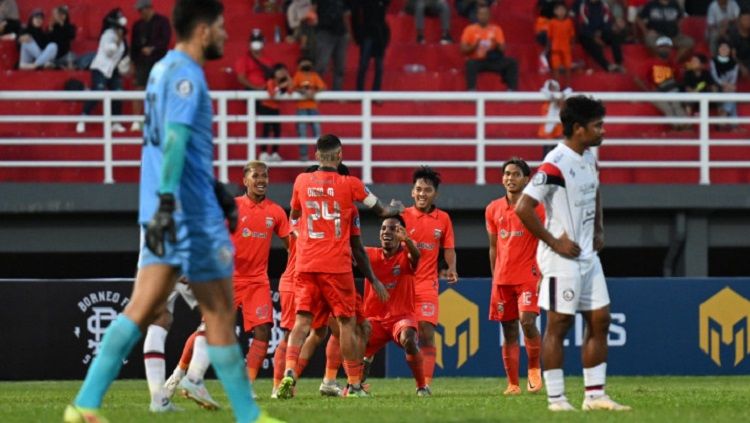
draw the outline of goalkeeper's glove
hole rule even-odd
[[[156,256],[161,257],[165,255],[165,239],[172,243],[176,243],[176,230],[173,215],[175,208],[175,202],[174,195],[169,193],[159,195],[160,202],[158,209],[147,226],[146,233],[146,245]]]
[[[219,204],[223,211],[224,215],[228,222],[230,233],[234,233],[237,227],[238,219],[238,213],[234,197],[227,191],[225,185],[217,180],[214,184],[214,192]]]

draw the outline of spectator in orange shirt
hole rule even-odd
[[[490,15],[490,8],[485,5],[479,5],[477,12],[477,23],[470,25],[465,28],[461,38],[461,52],[469,57],[466,63],[466,75],[467,89],[471,91],[476,89],[477,74],[481,72],[492,72],[500,74],[509,91],[517,90],[518,80],[518,65],[515,59],[505,56],[505,39],[502,29],[497,25],[489,23]]]
[[[575,32],[573,21],[568,15],[568,10],[564,2],[558,2],[554,8],[554,13],[555,17],[549,21],[550,64],[553,72],[553,78],[560,80],[560,74],[564,74],[566,86],[570,86],[570,73],[572,65],[572,48]]]
[[[319,114],[317,103],[314,96],[319,92],[326,89],[326,85],[321,78],[318,73],[313,70],[313,64],[312,60],[306,57],[301,57],[298,61],[298,69],[294,76],[292,84],[294,91],[302,95],[303,99],[297,102],[297,116],[318,116]],[[311,127],[313,137],[317,139],[321,133],[320,122],[297,122],[297,131],[298,137],[303,139],[307,137],[307,125]],[[300,144],[300,161],[308,161],[308,149],[306,144]]]
[[[276,98],[283,95],[292,93],[292,82],[286,65],[277,62],[273,67],[273,76],[267,80],[266,86],[270,99],[262,101],[261,105],[266,109],[264,115],[273,116],[280,116],[280,103]],[[260,145],[261,154],[260,157],[263,162],[264,158],[268,161],[281,161],[282,158],[278,152],[279,146],[277,143],[272,145]],[[281,122],[267,122],[263,124],[264,139],[272,132],[275,138],[281,138]],[[271,153],[267,153],[270,149]]]

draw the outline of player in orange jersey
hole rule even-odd
[[[294,185],[291,203],[291,219],[300,219],[300,232],[297,244],[295,303],[297,311],[295,322],[287,347],[286,370],[278,391],[279,398],[292,398],[296,378],[295,371],[301,347],[310,329],[314,315],[318,312],[329,310],[338,321],[340,328],[340,341],[344,367],[347,374],[349,396],[358,397],[367,395],[361,388],[361,356],[357,357],[357,342],[355,313],[356,293],[351,267],[350,228],[356,202],[361,202],[382,217],[397,215],[404,207],[397,201],[388,206],[382,205],[375,195],[369,192],[357,177],[337,174],[337,168],[343,158],[341,141],[334,135],[328,134],[318,138],[316,156],[320,166],[316,172],[299,174]],[[381,285],[378,289],[383,300],[387,300],[387,291]]]
[[[519,357],[520,353],[518,324],[520,320],[528,357],[528,375],[527,392],[539,392],[542,387],[542,379],[540,363],[541,336],[535,324],[539,311],[537,292],[537,286],[541,277],[536,260],[538,240],[527,230],[515,213],[515,205],[529,181],[530,169],[526,162],[517,158],[511,158],[502,165],[502,182],[507,194],[487,205],[485,213],[486,226],[489,239],[489,257],[493,278],[489,318],[502,324],[504,342],[502,348],[502,357],[509,383],[504,395],[516,395],[522,393],[519,384]],[[535,210],[540,220],[544,221],[544,208],[540,203]]]
[[[438,189],[441,181],[439,173],[424,165],[413,173],[413,186],[411,194],[414,201],[414,206],[407,208],[402,215],[406,223],[409,236],[416,244],[422,255],[415,276],[415,289],[416,315],[419,326],[419,344],[424,357],[424,373],[427,384],[431,383],[434,371],[436,350],[434,336],[434,331],[438,321],[439,304],[438,297],[438,259],[440,248],[449,267],[444,275],[450,285],[459,281],[456,269],[456,255],[454,245],[454,234],[451,219],[447,213],[437,208],[434,203],[438,195]]]
[[[389,293],[389,300],[383,304],[369,285],[365,285],[364,300],[364,313],[372,328],[372,332],[366,347],[365,356],[370,358],[390,341],[395,342],[405,350],[407,363],[411,369],[416,382],[418,396],[431,396],[430,391],[425,382],[423,364],[423,356],[418,346],[417,333],[417,323],[415,319],[414,280],[415,272],[419,263],[420,252],[407,233],[405,223],[401,215],[384,219],[380,231],[381,247],[367,247],[367,252],[376,276],[384,283]]]

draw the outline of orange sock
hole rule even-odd
[[[285,370],[293,370],[296,368],[298,359],[300,354],[301,346],[295,346],[287,344],[285,366]]]
[[[297,364],[295,368],[295,376],[299,378],[309,362],[309,360],[304,358],[298,358]]]
[[[283,378],[287,344],[287,340],[282,340],[276,349],[274,354],[273,361],[274,368],[273,377],[273,387],[276,388],[279,384],[282,378]]]
[[[187,370],[189,366],[190,362],[192,358],[195,339],[198,335],[203,335],[206,333],[202,332],[194,331],[186,341],[183,350],[178,366],[183,370]]]
[[[341,366],[342,358],[341,356],[339,339],[335,336],[331,335],[326,346],[326,369],[324,378],[327,380],[335,380],[337,376],[339,367]]]
[[[541,368],[540,367],[541,336],[537,336],[534,338],[524,338],[526,350],[528,358],[528,368],[533,369]]]
[[[417,388],[421,388],[425,387],[426,383],[424,375],[424,369],[423,356],[420,350],[415,354],[406,354],[406,360],[411,370],[415,380]]]
[[[431,384],[433,377],[435,365],[436,355],[436,348],[433,346],[423,346],[420,347],[423,358],[423,371],[425,382],[427,385]]]
[[[361,369],[362,367],[361,362],[357,361],[344,360],[343,363],[344,369],[347,375],[348,384],[355,385],[359,384],[361,381]]]
[[[509,384],[514,385],[519,385],[519,362],[520,348],[518,343],[513,344],[504,344],[502,347],[502,356],[505,369]]]
[[[247,354],[246,359],[247,368],[248,372],[248,376],[251,382],[255,380],[259,371],[260,367],[265,359],[268,347],[268,342],[260,341],[253,339]]]

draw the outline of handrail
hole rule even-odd
[[[476,184],[485,184],[485,170],[491,166],[498,166],[501,162],[487,159],[487,148],[501,146],[536,146],[553,145],[556,141],[533,138],[499,138],[488,136],[487,125],[538,125],[550,121],[545,116],[512,115],[488,115],[489,103],[537,103],[549,100],[541,92],[322,92],[316,97],[319,102],[337,101],[351,103],[351,113],[319,116],[255,116],[255,102],[269,97],[265,91],[214,91],[209,94],[215,102],[217,157],[215,161],[220,179],[227,180],[230,167],[241,166],[245,160],[254,159],[257,144],[269,142],[282,145],[293,145],[313,141],[290,137],[270,140],[258,139],[256,123],[277,122],[281,123],[298,122],[351,123],[360,124],[360,136],[345,139],[346,144],[361,147],[361,160],[346,160],[350,166],[362,167],[363,181],[373,183],[372,169],[387,167],[401,168],[427,164],[439,167],[476,169]],[[729,118],[709,116],[710,103],[725,102],[750,102],[750,93],[706,93],[600,92],[580,94],[591,95],[606,102],[627,103],[666,101],[698,103],[698,114],[694,117],[631,116],[611,115],[606,118],[609,124],[645,125],[664,124],[689,124],[698,126],[698,138],[647,139],[643,138],[608,138],[604,146],[676,146],[697,148],[698,160],[653,161],[637,160],[601,160],[600,168],[691,168],[700,170],[700,184],[709,184],[711,168],[750,168],[750,161],[712,161],[710,155],[712,146],[750,146],[750,139],[711,139],[710,126],[714,124],[749,124],[750,117]],[[114,167],[138,167],[138,160],[115,160],[113,146],[141,144],[141,138],[112,136],[113,123],[142,120],[142,116],[126,115],[112,116],[112,101],[143,100],[143,92],[131,91],[1,91],[0,101],[72,101],[95,100],[103,102],[103,114],[95,116],[65,115],[33,115],[19,109],[19,114],[0,116],[0,126],[9,123],[65,123],[84,122],[104,125],[102,137],[83,136],[79,138],[0,137],[0,146],[36,144],[45,145],[98,145],[103,147],[101,160],[0,160],[0,168],[79,167],[98,167],[104,169],[104,183],[114,183]],[[373,160],[373,147],[384,146],[474,146],[474,159],[428,161],[408,160]],[[373,125],[434,124],[474,125],[474,136],[448,137],[427,140],[417,137],[375,138]],[[375,105],[385,101],[426,103],[441,102],[474,104],[472,113],[466,107],[456,114],[439,114],[392,115],[380,113]],[[243,160],[230,159],[229,145],[247,144],[247,154]],[[230,136],[229,124],[246,123],[246,133],[242,136]],[[308,163],[295,160],[271,163],[275,167],[301,167]],[[229,113],[231,102],[241,102],[246,106],[247,114]],[[295,94],[277,100],[292,101],[301,98]]]

